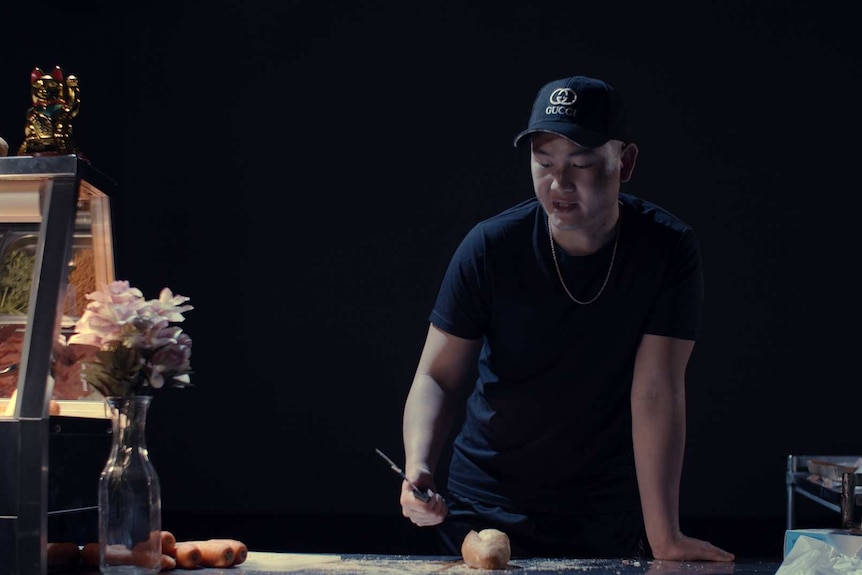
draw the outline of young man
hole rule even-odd
[[[459,554],[462,539],[470,529],[496,528],[509,534],[514,556],[653,557],[658,559],[732,561],[735,556],[705,541],[685,536],[680,530],[678,500],[685,439],[685,371],[700,326],[703,280],[697,238],[687,224],[655,204],[619,191],[632,176],[639,150],[629,139],[623,101],[611,85],[594,78],[577,76],[549,82],[538,92],[527,129],[516,136],[515,145],[529,144],[535,196],[474,226],[452,257],[431,315],[428,334],[404,409],[403,428],[407,478],[432,497],[427,503],[415,497],[405,481],[400,498],[403,515],[419,526],[438,526],[448,553]],[[479,373],[467,400],[464,422],[454,442],[445,499],[438,491],[433,478],[470,373]]]

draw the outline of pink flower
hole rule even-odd
[[[177,342],[160,347],[154,354],[152,358],[152,363],[156,371],[163,374],[180,373],[187,373],[190,369],[190,363],[191,349],[190,340],[185,336],[189,343],[188,344]]]
[[[174,295],[169,288],[162,288],[159,299],[147,302],[147,309],[142,312],[142,316],[155,321],[159,318],[172,322],[180,322],[184,321],[183,313],[194,308],[189,305],[180,305],[191,299],[185,296]]]
[[[83,374],[86,381],[105,396],[144,393],[144,388],[179,387],[190,385],[190,372],[191,338],[178,327],[170,324],[184,321],[184,313],[195,308],[186,304],[188,297],[176,294],[166,287],[161,290],[159,299],[145,300],[141,291],[130,286],[129,281],[115,281],[86,296],[90,301],[81,317],[75,325],[74,332],[67,343],[95,346],[99,351],[91,359],[85,360]]]

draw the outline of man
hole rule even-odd
[[[459,555],[462,539],[470,529],[496,528],[509,534],[513,556],[640,557],[673,560],[733,561],[733,555],[705,541],[685,536],[680,530],[678,500],[685,439],[685,372],[700,325],[703,281],[698,241],[688,225],[654,203],[620,192],[621,184],[631,179],[639,150],[629,138],[622,99],[613,87],[599,79],[577,76],[548,82],[538,93],[527,129],[516,136],[515,145],[529,144],[535,196],[478,224],[466,235],[450,262],[430,318],[429,331],[404,409],[405,476],[432,497],[427,503],[416,498],[405,480],[400,497],[403,515],[419,526],[438,525],[447,552]],[[476,367],[479,376],[468,396],[462,427],[454,442],[445,499],[438,491],[433,478],[470,375]]]

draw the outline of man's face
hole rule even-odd
[[[613,139],[598,148],[590,149],[581,147],[567,139],[553,134],[539,132],[531,135],[531,170],[534,188],[537,198],[549,216],[554,227],[563,230],[589,229],[590,225],[596,225],[615,209],[623,176],[622,143]]]

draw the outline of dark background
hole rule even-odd
[[[701,241],[707,284],[703,330],[688,371],[688,433],[681,499],[683,529],[742,555],[781,557],[787,499],[783,479],[788,454],[862,454],[858,353],[858,160],[860,64],[853,19],[818,2],[515,3],[481,2],[238,2],[116,3],[91,1],[10,8],[0,17],[4,54],[0,61],[0,132],[14,152],[21,143],[32,67],[78,75],[83,101],[75,125],[76,141],[94,166],[118,182],[112,200],[117,279],[127,279],[151,298],[164,286],[192,299],[184,328],[194,340],[192,388],[161,393],[150,413],[149,446],[163,489],[163,526],[185,539],[229,535],[257,550],[410,553],[436,552],[433,536],[400,517],[399,480],[373,452],[378,447],[402,462],[401,412],[427,327],[427,317],[449,256],[471,224],[532,195],[526,155],[510,143],[526,122],[536,91],[545,81],[574,74],[601,76],[622,91],[641,152],[634,178],[623,190],[658,202],[694,226]],[[839,515],[802,500],[798,519],[801,526],[839,526]]]

